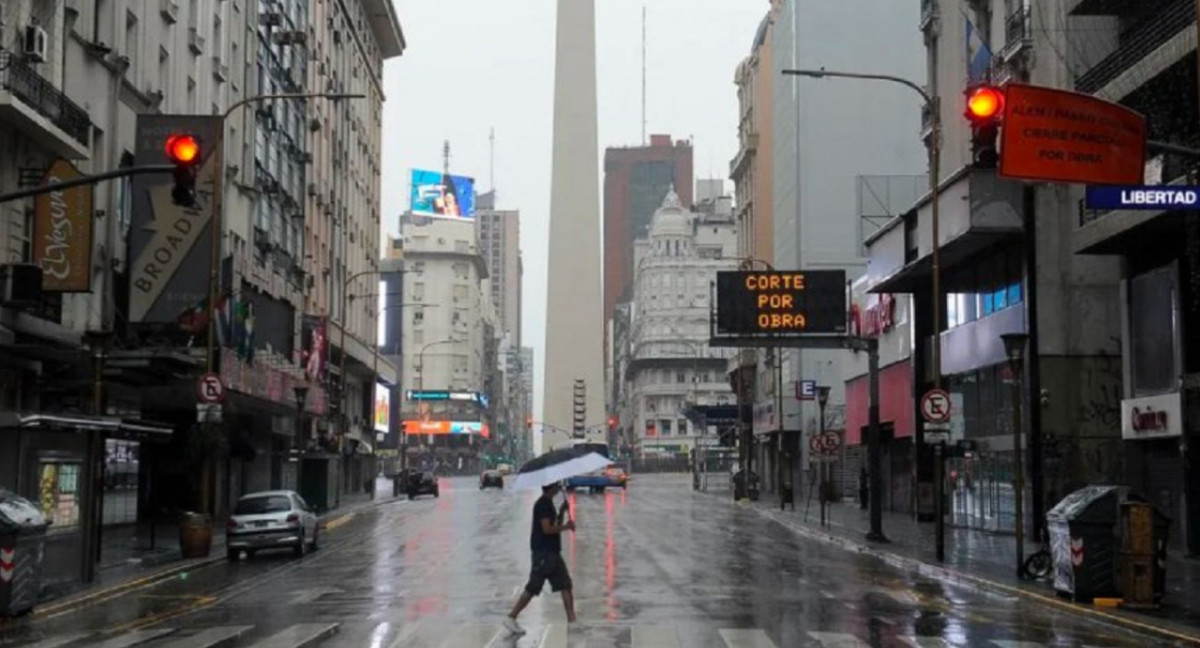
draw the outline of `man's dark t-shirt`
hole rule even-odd
[[[557,520],[557,512],[551,499],[543,496],[538,499],[534,505],[531,538],[531,550],[535,553],[561,553],[561,539],[559,534],[545,534],[542,529],[541,520],[550,518],[551,524],[555,524]]]

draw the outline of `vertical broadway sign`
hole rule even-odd
[[[208,294],[211,235],[209,229],[216,169],[216,157],[206,143],[214,142],[222,122],[219,116],[196,116],[140,115],[138,120],[136,164],[166,164],[165,143],[172,134],[190,133],[201,143],[203,157],[198,168],[195,205],[189,208],[176,205],[172,198],[173,179],[169,174],[138,175],[133,182],[133,215],[130,233],[130,280],[129,317],[131,322],[162,323],[176,322],[181,313],[204,302]]]
[[[35,200],[34,261],[43,271],[43,290],[50,292],[89,292],[91,287],[91,262],[93,242],[93,188],[90,184],[39,195]],[[42,184],[50,184],[72,180],[84,177],[70,162],[60,159],[51,166]]]

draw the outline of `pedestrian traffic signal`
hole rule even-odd
[[[201,149],[198,141],[193,135],[181,133],[172,135],[166,140],[165,150],[167,158],[175,167],[173,174],[174,178],[174,186],[172,192],[172,199],[175,204],[186,207],[193,207],[195,203],[195,184]]]
[[[608,421],[608,426],[611,428],[615,428],[617,425],[617,421],[616,417],[609,416]]]
[[[980,85],[967,89],[966,116],[971,125],[972,133],[971,137],[972,163],[975,168],[986,169],[995,169],[999,161],[998,140],[1000,124],[1004,109],[1005,95],[1001,89],[988,85]]]

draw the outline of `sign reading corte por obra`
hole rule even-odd
[[[717,334],[722,335],[736,335],[782,337],[793,337],[806,334],[844,334],[847,328],[845,271],[840,270],[795,271],[753,271],[721,272],[717,273]]]

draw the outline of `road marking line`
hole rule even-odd
[[[911,636],[906,637],[899,637],[899,640],[915,648],[951,648],[952,644],[943,638],[939,637]]]
[[[197,634],[172,641],[159,648],[216,648],[233,642],[253,630],[254,626],[229,626],[206,629]]]
[[[123,648],[150,641],[157,638],[176,632],[176,628],[164,628],[166,629],[146,630],[140,630],[120,635],[93,645],[89,648]]]
[[[250,648],[303,648],[313,645],[337,632],[341,623],[314,623],[312,624],[299,624],[291,626],[282,631],[253,644]]]
[[[441,644],[441,648],[479,648],[479,646],[486,646],[493,642],[502,631],[494,625],[468,624],[459,627],[454,633]]]
[[[181,608],[162,612],[139,618],[110,629],[111,632],[118,632],[136,629],[155,624],[199,610],[212,604],[219,599],[215,597],[206,596],[198,598],[191,603]]]
[[[321,524],[323,530],[331,531],[346,523],[355,516],[355,512],[350,512]]]
[[[719,629],[719,634],[728,648],[778,648],[763,630],[759,629]]]
[[[226,562],[224,557],[211,557],[161,570],[145,577],[116,584],[110,587],[52,605],[37,608],[31,613],[32,617],[41,620],[48,619],[72,612],[89,605],[106,602],[126,593],[150,587],[171,579],[186,571],[196,571]]]
[[[853,635],[844,633],[807,632],[808,636],[815,640],[825,648],[870,648],[870,646]]]
[[[82,639],[91,635],[90,631],[77,633],[48,638],[31,645],[23,647],[26,648],[58,648]]]
[[[1045,648],[1044,644],[1038,642],[1005,640],[992,640],[991,643],[999,648]]]
[[[634,626],[631,632],[632,648],[680,648],[681,645],[675,628],[668,626]]]
[[[389,648],[400,648],[409,646],[411,640],[416,633],[419,622],[410,625],[402,626],[399,631],[397,637],[390,643]]]

